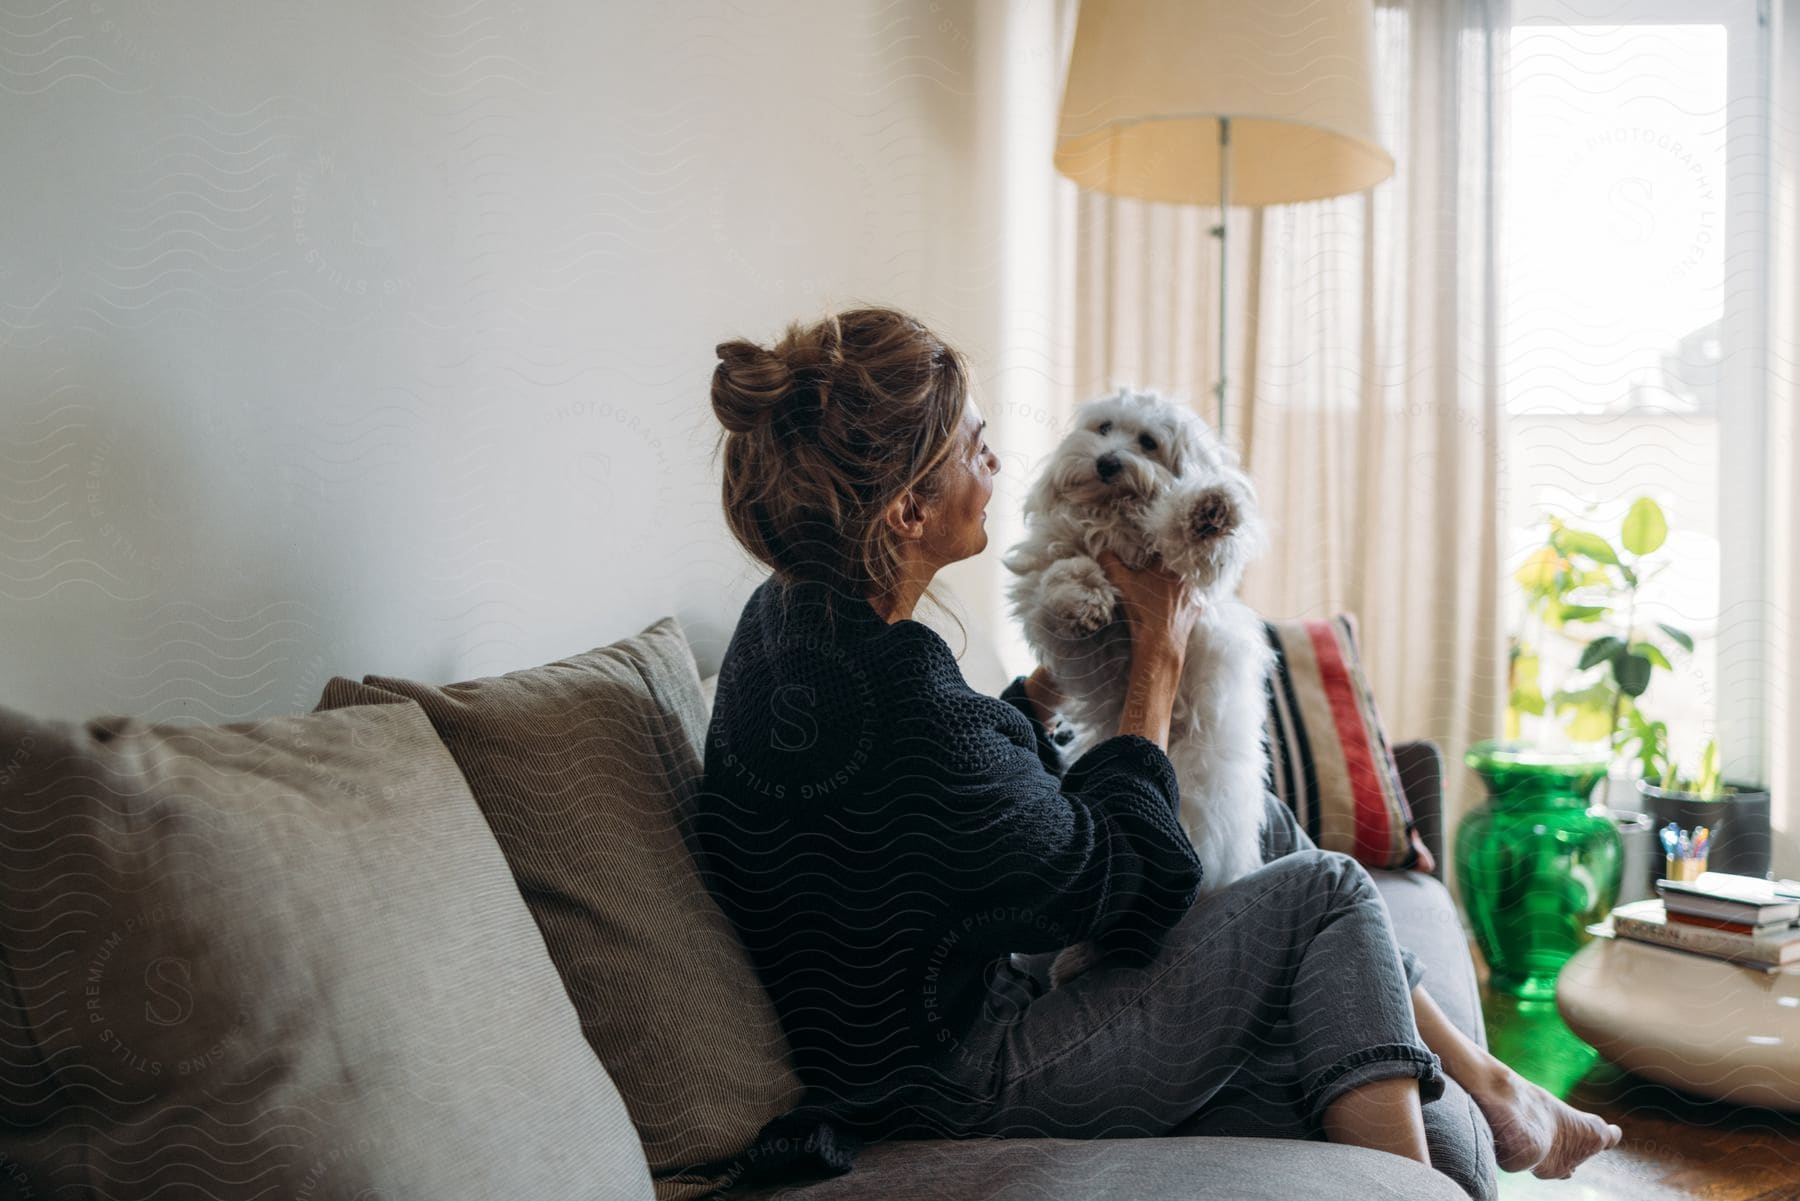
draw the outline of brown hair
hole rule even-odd
[[[969,373],[965,359],[914,318],[893,308],[871,307],[843,311],[808,326],[794,321],[769,349],[741,338],[721,343],[711,386],[712,409],[724,428],[723,504],[733,536],[752,556],[771,567],[782,582],[823,581],[841,594],[865,597],[878,606],[900,584],[900,540],[882,518],[885,507],[909,490],[926,501],[939,495],[968,392]]]

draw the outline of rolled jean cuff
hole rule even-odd
[[[1409,991],[1418,988],[1423,978],[1424,968],[1415,955],[1406,948],[1401,946],[1399,952]]]
[[[1440,1058],[1420,1045],[1411,1043],[1394,1043],[1365,1048],[1346,1056],[1317,1075],[1306,1092],[1311,1099],[1308,1109],[1314,1122],[1321,1122],[1326,1109],[1341,1096],[1365,1084],[1382,1079],[1411,1077],[1418,1080],[1420,1105],[1434,1101],[1443,1095],[1445,1085]]]

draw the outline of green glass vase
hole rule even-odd
[[[1522,743],[1488,741],[1470,747],[1464,762],[1482,778],[1488,792],[1487,803],[1461,819],[1454,846],[1460,896],[1479,948],[1489,966],[1491,987],[1523,998],[1553,998],[1556,976],[1564,963],[1590,938],[1584,927],[1605,918],[1617,899],[1623,866],[1622,842],[1611,816],[1589,800],[1608,770],[1604,759],[1580,753],[1544,752]]]

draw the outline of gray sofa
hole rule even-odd
[[[1290,1201],[1310,1196],[1466,1201],[1465,1194],[1442,1175],[1396,1156],[1317,1141],[1172,1136],[1149,1140],[1042,1140],[998,1139],[879,1143],[864,1150],[851,1173],[824,1181],[737,1194],[756,1201],[848,1201],[852,1198],[888,1201],[1036,1201],[1113,1201],[1231,1199],[1235,1201]],[[1485,1046],[1480,996],[1468,943],[1450,895],[1436,874],[1377,871],[1371,873],[1390,911],[1398,936],[1425,964],[1427,986],[1448,1016]],[[1413,741],[1394,746],[1406,795],[1441,875],[1445,849],[1442,825],[1443,758],[1434,743]]]
[[[683,809],[696,784],[708,705],[692,652],[673,618],[626,640],[507,675],[442,685],[375,676],[333,678],[313,713],[214,726],[110,718],[52,723],[0,710],[0,1197],[429,1198],[433,1201],[519,1197],[681,1201],[704,1197],[840,1199],[1140,1198],[1461,1197],[1448,1178],[1397,1157],[1318,1142],[1178,1136],[1139,1140],[960,1140],[881,1143],[865,1148],[848,1174],[804,1183],[750,1185],[727,1169],[799,1095],[770,1006],[685,851]],[[1449,1015],[1479,1040],[1483,1029],[1472,964],[1452,902],[1439,880],[1415,873],[1375,873],[1401,937],[1425,962],[1428,984]],[[1404,786],[1440,864],[1442,760],[1433,746],[1397,747]]]

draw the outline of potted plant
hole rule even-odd
[[[1770,795],[1763,787],[1722,778],[1717,738],[1709,738],[1701,750],[1699,766],[1693,774],[1684,773],[1670,755],[1666,725],[1634,712],[1628,723],[1625,745],[1631,749],[1641,773],[1635,784],[1645,810],[1659,829],[1672,822],[1688,832],[1705,825],[1710,835],[1706,870],[1766,877],[1771,861]],[[1663,874],[1665,863],[1653,858],[1651,884]]]
[[[1666,543],[1669,523],[1652,497],[1634,499],[1618,531],[1618,548],[1606,537],[1551,515],[1546,540],[1514,575],[1525,597],[1525,629],[1510,642],[1507,736],[1553,750],[1584,748],[1616,761],[1623,749],[1638,700],[1650,686],[1657,668],[1672,672],[1671,654],[1693,652],[1693,640],[1686,632],[1662,622],[1642,623],[1638,612],[1641,588],[1670,565],[1667,561],[1648,562]],[[1545,696],[1544,679],[1555,678],[1559,684]]]
[[[1471,746],[1464,761],[1484,782],[1488,802],[1467,814],[1458,826],[1454,855],[1464,911],[1489,968],[1491,985],[1523,997],[1551,997],[1560,966],[1587,940],[1586,927],[1611,911],[1624,878],[1624,845],[1614,819],[1591,798],[1617,758],[1623,729],[1658,668],[1671,671],[1670,654],[1692,651],[1692,638],[1668,624],[1639,622],[1639,590],[1668,564],[1648,562],[1667,541],[1668,523],[1656,501],[1642,496],[1631,504],[1614,541],[1552,515],[1546,539],[1514,576],[1526,596],[1526,626],[1511,644],[1507,738]]]

